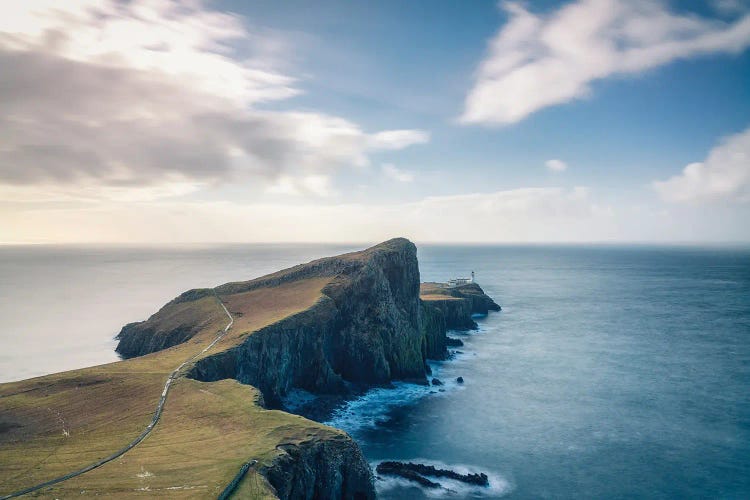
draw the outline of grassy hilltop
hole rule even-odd
[[[225,326],[227,318],[215,296],[211,295],[195,301],[167,305],[156,320],[164,331],[197,321],[201,326],[189,341],[155,353],[115,363],[0,385],[0,493],[5,493],[55,477],[84,466],[124,446],[135,438],[150,421],[168,374],[184,360],[201,351]],[[218,494],[248,459],[253,458],[270,463],[278,453],[276,446],[283,443],[337,437],[338,431],[284,412],[266,410],[257,404],[259,393],[255,388],[230,380],[207,383],[181,377],[170,394],[160,423],[145,441],[118,459],[84,475],[56,485],[40,494],[66,497],[80,492],[105,493],[111,497],[130,497],[141,492],[145,497],[160,491],[172,497],[201,498]],[[237,344],[257,330],[310,307],[320,296],[327,279],[313,278],[221,297],[235,318],[235,323],[226,337],[203,356],[208,356]],[[253,471],[242,484],[242,490],[252,490],[255,497],[275,496],[263,478],[253,477]]]

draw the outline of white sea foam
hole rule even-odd
[[[442,380],[443,386],[423,385],[401,382],[394,382],[392,388],[373,388],[361,396],[346,402],[343,406],[336,410],[326,424],[339,428],[353,434],[362,429],[376,427],[391,409],[410,405],[425,397],[444,397],[454,391],[463,389],[462,385],[453,380]],[[444,361],[429,362],[432,372],[429,380],[439,377]],[[455,356],[463,356],[466,354],[458,354]]]
[[[447,464],[441,461],[419,458],[406,460],[399,459],[403,462],[411,462],[429,465],[442,469],[449,469],[461,474],[478,473],[485,473],[490,481],[488,486],[473,485],[462,482],[445,478],[428,477],[431,481],[440,483],[442,488],[424,488],[411,481],[402,478],[391,476],[378,476],[375,483],[378,494],[385,494],[394,490],[412,488],[419,488],[428,498],[499,498],[505,496],[513,489],[511,483],[498,472],[463,464]],[[380,461],[370,464],[374,470]]]

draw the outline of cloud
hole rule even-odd
[[[652,186],[664,201],[677,203],[694,202],[708,202],[721,200],[746,202],[750,200],[750,127],[743,132],[727,137],[711,150],[704,161],[689,164],[683,169],[681,174],[672,177],[664,181],[654,181]]]
[[[402,149],[411,145],[426,143],[430,141],[430,134],[421,130],[390,130],[377,133],[370,136],[369,143],[369,147],[376,150],[395,150]]]
[[[488,54],[478,68],[475,84],[466,97],[464,111],[460,119],[465,124],[501,125],[515,123],[544,108],[561,104],[590,95],[592,82],[619,75],[634,74],[675,61],[712,53],[739,53],[750,45],[750,14],[744,14],[729,22],[670,12],[665,2],[656,0],[577,0],[547,14],[533,14],[520,3],[506,1],[501,4],[509,17],[508,21],[489,42]]]
[[[382,150],[398,150],[430,139],[428,133],[417,130],[394,130],[369,133],[345,118],[317,112],[271,111],[259,108],[264,103],[285,100],[300,93],[296,79],[277,71],[274,33],[252,31],[236,16],[206,9],[200,1],[166,2],[159,0],[30,1],[0,3],[0,130],[0,184],[12,186],[69,186],[61,190],[71,194],[79,186],[88,198],[99,185],[101,198],[115,191],[145,190],[147,198],[162,193],[179,194],[219,183],[239,181],[271,185],[283,177],[299,177],[298,188],[317,195],[328,191],[327,182],[336,169],[367,165],[370,153]],[[233,48],[240,43],[250,55],[240,57]],[[184,187],[178,190],[167,187],[176,181]]]
[[[545,162],[545,166],[550,170],[554,172],[560,172],[564,171],[569,167],[566,163],[561,160],[557,159],[550,159]]]
[[[404,183],[412,182],[415,178],[414,173],[398,169],[395,165],[388,163],[381,165],[382,172],[385,176],[393,180]]]
[[[33,242],[47,241],[66,242],[123,242],[290,241],[306,242],[333,241],[344,242],[381,240],[397,235],[406,235],[418,241],[573,241],[610,238],[621,226],[612,222],[613,215],[610,208],[597,205],[586,188],[525,188],[492,192],[429,197],[412,202],[390,204],[338,203],[281,203],[191,202],[179,200],[161,200],[136,204],[116,203],[99,204],[95,210],[64,207],[35,207],[13,212],[0,212],[0,232],[5,240]]]
[[[280,177],[272,184],[266,188],[266,192],[273,194],[291,195],[296,196],[306,194],[313,194],[322,197],[331,196],[334,192],[332,188],[330,176],[322,175],[310,175],[298,177],[285,175]]]

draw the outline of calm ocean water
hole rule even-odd
[[[480,331],[460,336],[466,344],[453,360],[433,365],[437,376],[447,382],[444,392],[398,383],[395,389],[376,389],[340,409],[330,422],[351,432],[373,464],[385,459],[414,460],[489,473],[491,487],[474,489],[448,483],[443,490],[425,491],[391,479],[377,482],[380,498],[635,498],[750,498],[750,250],[723,248],[512,246],[490,247],[421,246],[420,263],[423,280],[442,280],[476,270],[478,283],[503,306],[503,312],[480,320]],[[184,289],[253,277],[314,258],[354,249],[346,246],[239,245],[235,246],[150,249],[95,247],[0,247],[0,382],[115,360],[112,338],[124,323],[143,319]],[[452,382],[460,374],[466,381],[462,387]]]

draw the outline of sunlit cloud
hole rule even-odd
[[[516,2],[500,3],[510,19],[490,41],[487,55],[478,67],[475,83],[467,95],[461,121],[466,124],[505,125],[517,122],[542,109],[589,96],[593,92],[592,83],[611,77],[638,73],[678,60],[714,53],[738,53],[750,46],[750,14],[744,12],[728,22],[671,12],[666,2],[649,0],[577,0],[549,13],[537,14],[530,12],[524,4]]]
[[[750,127],[741,132],[725,138],[711,150],[704,161],[692,163],[684,167],[681,173],[663,181],[653,181],[652,186],[664,201],[677,203],[731,201],[750,202]]]
[[[66,193],[80,188],[82,196],[89,197],[97,185],[103,198],[115,192],[135,198],[151,198],[159,193],[186,193],[202,187],[231,182],[247,182],[274,187],[283,178],[295,178],[296,189],[320,196],[329,193],[330,176],[339,169],[367,166],[371,152],[400,149],[430,140],[428,133],[418,130],[367,131],[347,119],[317,111],[270,111],[257,108],[263,103],[285,100],[302,92],[297,79],[276,70],[265,32],[255,33],[238,17],[208,9],[201,1],[167,2],[156,0],[137,0],[130,2],[111,0],[56,2],[33,0],[0,4],[0,71],[3,75],[3,86],[0,90],[0,137],[0,184],[8,186],[63,186]],[[251,55],[239,57],[234,47],[240,42]],[[169,187],[177,178],[181,187]]]

